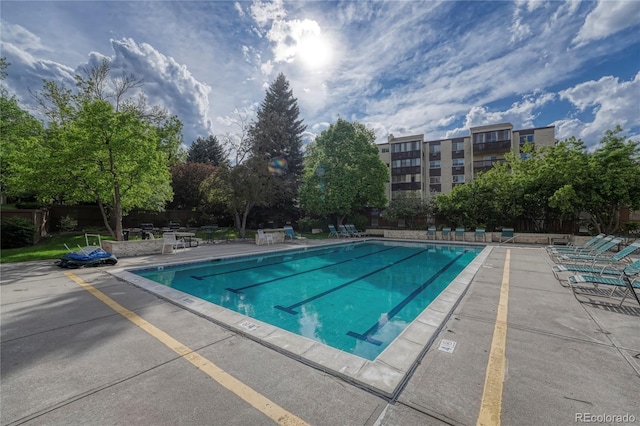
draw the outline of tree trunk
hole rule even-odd
[[[123,241],[122,216],[122,202],[119,183],[118,176],[116,170],[113,152],[110,148],[109,150],[110,172],[113,178],[114,192],[114,199],[113,212],[115,224],[115,237],[116,241]]]
[[[101,199],[99,198],[98,197],[97,202],[100,210],[105,226],[112,237],[117,240],[116,235],[115,235],[110,223],[109,220],[108,216],[106,212],[105,207]]]
[[[238,233],[238,235],[241,235],[242,233],[242,226],[240,216],[240,212],[236,210],[235,212],[234,210],[234,225]]]

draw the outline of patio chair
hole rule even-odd
[[[284,239],[290,238],[292,241],[296,239],[306,239],[306,237],[297,236],[292,226],[284,226],[285,235]]]
[[[155,228],[153,223],[142,223],[140,226],[142,239],[150,239],[154,236],[154,232]]]
[[[597,275],[592,275],[582,274],[569,277],[569,285],[576,296],[576,286],[584,284],[592,284],[597,292],[600,285],[605,286],[611,286],[611,293],[606,297],[612,297],[616,290],[623,289],[623,297],[620,303],[620,307],[626,298],[631,292],[639,305],[640,299],[635,291],[636,289],[640,289],[640,280],[639,282],[640,269],[628,265],[623,271],[623,273],[617,276]]]
[[[271,233],[266,233],[261,229],[257,231],[258,236],[258,240],[257,244],[261,246],[264,241],[268,244],[266,245],[272,244],[274,243],[273,236]]]
[[[339,225],[340,233],[348,237],[355,237],[358,235],[356,235],[350,231],[349,231],[345,225]]]
[[[347,225],[350,229],[352,232],[356,233],[360,236],[362,237],[369,236],[369,234],[365,231],[359,231],[354,224],[349,224],[351,225]]]
[[[562,247],[558,247],[553,245],[547,246],[547,250],[562,251],[572,252],[580,250],[584,250],[587,249],[601,240],[606,237],[606,234],[600,233],[585,243],[581,245],[573,245],[569,242],[567,246]]]
[[[457,242],[458,237],[461,237],[463,242],[465,238],[465,228],[456,228],[455,231],[454,240],[456,240]]]
[[[502,243],[504,238],[505,242],[515,242],[515,238],[516,238],[513,228],[503,228],[500,237],[499,242]]]
[[[640,242],[635,242],[626,247],[614,254],[608,257],[602,256],[596,256],[591,262],[592,265],[600,264],[613,265],[617,264],[619,265],[623,265],[629,262],[631,255],[640,249]]]
[[[366,235],[362,232],[357,230],[355,226],[356,225],[350,224],[345,225],[347,231],[351,233],[351,235],[358,237],[362,237]]]
[[[427,239],[436,239],[436,228],[434,227],[429,227],[427,230]]]
[[[328,238],[335,237],[335,238],[339,238],[339,235],[334,225],[328,225],[329,231],[330,231],[329,234]]]
[[[584,249],[579,249],[574,251],[558,250],[552,248],[547,250],[549,254],[552,258],[557,257],[573,255],[574,256],[583,255],[587,256],[592,255],[596,255],[600,249],[612,241],[616,237],[612,236],[607,236],[597,241],[595,244],[594,244]]]
[[[186,247],[185,241],[183,238],[177,239],[175,232],[168,232],[163,234],[163,238],[162,253],[163,255],[165,251],[165,247],[171,246],[173,250],[177,250],[181,245],[184,250]]]
[[[622,250],[612,256],[604,256],[604,253],[608,251],[615,246],[621,244],[623,240],[619,238],[615,238],[601,245],[596,249],[588,254],[559,254],[561,255],[551,256],[555,263],[604,263],[609,262],[615,258],[619,258],[621,260],[637,249],[635,243],[626,248],[629,250]]]
[[[483,228],[476,228],[474,235],[474,241],[477,241],[479,237],[480,238],[481,238],[483,242],[486,242],[486,236],[485,229]]]
[[[615,238],[615,236],[611,235],[608,236],[603,234],[604,236],[600,238],[589,240],[593,242],[589,245],[577,246],[562,247],[552,246],[548,246],[547,249],[548,252],[554,254],[587,254],[596,250],[601,246],[605,244]]]
[[[568,272],[582,274],[587,274],[608,275],[617,276],[622,274],[624,270],[624,267],[619,267],[609,264],[592,265],[578,264],[561,264],[552,266],[553,273],[561,283],[566,280],[561,279],[560,274],[564,272]],[[640,269],[640,258],[630,264],[625,264],[625,267],[632,267],[630,268]]]
[[[441,235],[442,239],[451,240],[451,228],[443,228],[441,232]]]

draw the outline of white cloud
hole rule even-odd
[[[137,43],[131,38],[111,41],[114,52],[111,63],[114,70],[120,70],[132,73],[143,78],[145,82],[143,89],[152,103],[156,102],[165,106],[171,113],[179,116],[186,125],[184,130],[185,140],[189,143],[198,136],[208,136],[212,131],[208,117],[209,113],[209,104],[208,97],[211,87],[196,80],[189,71],[185,65],[178,64],[174,59],[163,54],[148,43]]]
[[[591,41],[605,38],[615,33],[630,27],[637,25],[640,20],[640,8],[637,1],[610,1],[600,0],[596,6],[586,18],[583,26],[574,40],[574,44],[581,45]]]
[[[640,107],[640,71],[632,80],[620,82],[617,77],[609,76],[603,77],[597,81],[588,81],[562,91],[559,94],[561,99],[569,100],[581,113],[591,109],[593,120],[589,122],[585,122],[573,117],[556,121],[557,137],[562,140],[572,136],[585,140],[588,145],[593,145],[604,135],[606,130],[612,130],[618,123],[624,129],[629,130],[632,126],[637,126]]]
[[[245,13],[242,7],[241,3],[235,1],[234,6],[237,11],[239,15],[239,16],[244,17],[245,15]]]
[[[474,106],[466,113],[464,125],[446,132],[446,137],[453,137],[468,133],[469,128],[478,126],[508,122],[514,125],[514,128],[526,128],[535,127],[534,121],[544,105],[554,100],[556,95],[547,93],[549,94],[531,94],[524,97],[522,101],[513,103],[509,109],[502,111],[489,111],[487,107],[483,106]]]
[[[274,0],[271,2],[263,2],[258,0],[254,0],[250,8],[253,19],[261,28],[265,28],[269,22],[274,21],[281,20],[286,17],[286,12],[282,0]]]
[[[41,51],[51,51],[53,50],[43,45],[40,37],[37,36],[20,25],[12,24],[3,20],[1,21],[2,29],[2,39],[3,43],[10,44],[21,50],[34,52]]]
[[[42,79],[55,81],[71,88],[75,84],[74,69],[54,61],[39,58],[30,52],[39,49],[24,49],[25,41],[20,39],[17,45],[8,40],[16,41],[9,37],[4,37],[4,27],[3,29],[3,38],[0,44],[0,49],[10,65],[6,71],[8,75],[4,83],[11,93],[17,97],[25,108],[35,112],[37,108],[34,99],[29,95],[29,90],[36,92],[41,91],[43,84]],[[33,46],[33,41],[38,38],[21,27],[20,31],[15,32],[12,34],[21,34],[27,40],[32,40],[28,43]]]
[[[272,74],[273,70],[273,65],[271,61],[268,61],[260,65],[261,72],[266,76],[270,76]]]

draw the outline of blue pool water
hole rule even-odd
[[[414,243],[366,241],[357,243],[330,246],[201,263],[132,271],[138,275],[248,316],[372,361],[404,330],[477,255],[484,247]]]

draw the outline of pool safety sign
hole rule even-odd
[[[442,351],[449,353],[453,353],[456,345],[457,343],[453,341],[442,339],[438,348],[441,352]]]

